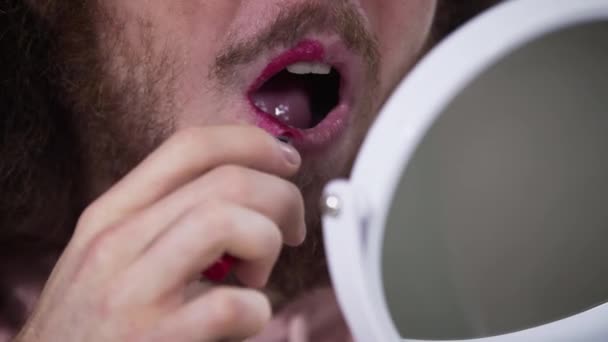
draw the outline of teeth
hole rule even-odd
[[[331,66],[321,63],[299,62],[291,65],[287,67],[288,72],[295,74],[301,75],[310,74],[316,74],[325,75],[330,74],[331,70]]]
[[[310,63],[300,62],[301,63],[296,63],[288,66],[287,68],[288,72],[295,74],[301,75],[306,74],[310,74],[314,70],[314,66]]]
[[[331,70],[331,66],[324,64],[320,63],[316,63],[315,66],[313,73],[315,74],[326,75],[330,74]]]

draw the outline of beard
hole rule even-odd
[[[82,207],[87,205],[114,183],[123,177],[176,131],[174,115],[181,111],[181,105],[173,95],[179,90],[180,66],[184,64],[177,49],[166,46],[160,49],[154,45],[157,33],[153,24],[142,20],[138,21],[138,47],[124,37],[125,22],[109,10],[101,7],[94,1],[66,1],[55,22],[59,39],[56,60],[59,67],[59,84],[64,105],[69,109],[69,121],[74,127],[80,161],[79,186],[83,192]],[[307,28],[322,27],[332,22],[343,23],[338,29],[351,49],[362,54],[368,65],[369,75],[377,75],[379,59],[375,41],[363,28],[362,20],[342,1],[337,1],[340,5],[328,5],[308,4],[279,14],[277,20],[251,44],[236,40],[227,44],[218,55],[209,75],[209,83],[220,84],[219,94],[232,84],[229,75],[233,75],[239,67],[263,51],[263,47],[278,44],[286,45],[297,42],[307,33]],[[329,283],[322,238],[319,203],[323,185],[332,178],[347,176],[353,161],[354,149],[343,168],[328,174],[320,172],[316,166],[327,161],[310,159],[304,160],[300,172],[290,180],[301,190],[304,200],[308,232],[306,241],[300,247],[283,249],[271,276],[268,287],[276,302],[281,303],[303,292]],[[278,32],[296,32],[275,42],[271,39]],[[371,102],[361,107],[367,112],[371,112]],[[299,33],[285,25],[300,29]],[[360,141],[353,143],[357,148]]]

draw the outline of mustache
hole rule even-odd
[[[272,22],[254,38],[232,43],[219,53],[211,70],[211,76],[225,84],[235,81],[236,75],[235,70],[238,66],[248,64],[263,52],[277,46],[294,46],[307,35],[313,33],[337,33],[349,50],[362,57],[366,65],[368,77],[372,81],[377,77],[380,60],[379,45],[376,37],[367,30],[363,16],[353,6],[348,0],[318,0],[304,2],[282,9]]]

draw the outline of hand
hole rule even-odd
[[[239,126],[235,127],[213,127],[190,129],[177,133],[126,176],[87,208],[79,219],[74,235],[52,273],[33,314],[16,341],[35,341],[213,341],[225,339],[242,339],[256,334],[270,319],[271,311],[268,299],[254,289],[265,285],[283,244],[294,246],[303,242],[305,236],[304,207],[299,189],[283,178],[293,175],[299,168],[300,158],[295,149],[278,141],[258,128]],[[225,253],[240,259],[233,273],[248,288],[216,287],[194,298],[186,298],[185,289],[206,268]]]

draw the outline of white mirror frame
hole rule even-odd
[[[355,340],[361,342],[420,341],[401,338],[390,317],[381,280],[381,254],[385,222],[394,192],[400,180],[401,175],[417,146],[442,111],[462,89],[497,60],[529,42],[546,34],[578,24],[608,19],[608,0],[511,0],[487,12],[463,27],[432,51],[410,74],[395,91],[367,136],[354,167],[351,180],[334,180],[325,189],[324,201],[323,232],[330,272],[339,303]],[[608,303],[573,316],[533,328],[503,335],[462,341],[495,342],[520,341],[565,341],[608,342]]]

